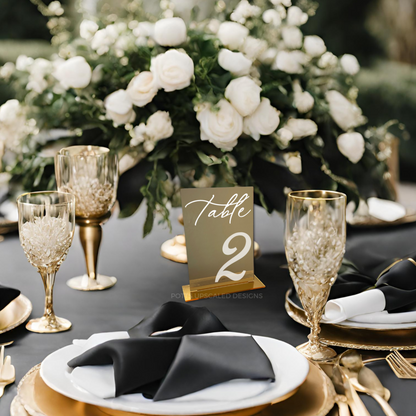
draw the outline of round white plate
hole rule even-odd
[[[349,320],[334,324],[327,324],[345,328],[357,329],[378,330],[393,330],[408,329],[412,329],[416,328],[416,322],[399,323],[395,324],[389,323],[383,324],[385,323],[375,323],[357,322]],[[303,310],[291,299],[290,295],[286,296],[287,300],[290,304],[292,306],[300,310]],[[320,322],[325,324],[325,322]]]
[[[309,371],[309,362],[292,346],[284,342],[275,339],[259,336],[252,336],[266,354],[271,362],[276,378],[275,382],[270,384],[270,388],[256,396],[236,401],[185,401],[184,398],[156,402],[146,399],[140,394],[125,395],[112,399],[102,399],[92,395],[74,384],[71,379],[71,370],[67,365],[68,361],[82,353],[82,347],[74,345],[67,346],[49,355],[42,363],[40,373],[41,377],[48,386],[59,393],[78,401],[100,406],[129,412],[160,415],[193,415],[226,412],[268,404],[296,390],[305,380]],[[221,384],[208,388],[221,390]]]

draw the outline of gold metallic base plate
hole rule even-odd
[[[116,284],[117,280],[115,277],[111,277],[99,274],[98,273],[97,279],[92,279],[85,275],[72,278],[66,282],[69,287],[76,290],[85,291],[99,291],[108,289],[112,287]]]
[[[49,320],[44,316],[43,317],[30,320],[26,325],[26,330],[37,333],[46,334],[56,333],[63,332],[69,330],[72,326],[71,322],[64,318],[57,317],[56,318],[52,325]]]
[[[36,365],[22,379],[17,387],[18,396],[14,399],[10,410],[11,416],[27,416],[35,414],[41,416],[93,416],[132,416],[132,413],[99,407],[75,401],[52,390],[42,380],[39,373],[40,365]],[[307,378],[300,388],[277,400],[275,404],[256,407],[225,413],[218,413],[213,416],[248,416],[256,414],[258,416],[325,416],[333,406],[335,394],[332,384],[323,371],[310,362],[310,370]],[[138,416],[149,416],[147,415],[134,414]]]
[[[265,288],[265,286],[254,274],[254,282],[247,284],[231,284],[226,286],[222,286],[218,288],[214,288],[204,289],[196,291],[191,292],[189,285],[182,286],[185,301],[187,302],[197,300],[229,294],[234,293],[245,291],[258,289]]]
[[[390,351],[394,349],[403,350],[416,350],[416,328],[412,329],[384,330],[358,329],[338,326],[333,324],[321,324],[320,340],[325,344],[330,346],[341,347],[352,349],[373,350],[380,351]],[[292,304],[288,298],[290,290],[286,294],[285,306],[287,314],[295,321],[304,326],[308,326],[305,313],[302,309]]]

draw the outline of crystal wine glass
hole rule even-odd
[[[316,361],[323,361],[336,356],[336,352],[319,341],[320,323],[331,288],[337,277],[337,273],[341,264],[345,250],[346,232],[346,196],[342,193],[331,191],[315,190],[289,192],[287,202],[285,239],[286,255],[292,280],[306,314],[308,323],[311,329],[308,342],[298,347],[299,351],[307,357]]]
[[[22,247],[29,262],[38,269],[43,281],[45,292],[45,309],[43,317],[30,320],[25,327],[30,331],[40,333],[54,333],[69,330],[72,324],[69,320],[55,316],[53,308],[53,290],[56,274],[65,258],[72,243],[75,227],[75,198],[72,194],[57,192],[35,192],[23,194],[17,200],[19,219],[19,234]]]
[[[117,155],[113,153],[106,147],[92,146],[71,146],[60,150],[55,159],[55,167],[57,186],[59,191],[71,193],[76,197],[76,222],[80,227],[80,238],[84,251],[87,269],[87,274],[70,279],[67,283],[70,288],[86,291],[102,290],[112,287],[116,282],[117,278],[102,275],[97,273],[98,254],[102,236],[102,225],[111,217],[111,210],[116,200],[118,180],[118,164]]]

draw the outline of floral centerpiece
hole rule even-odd
[[[17,99],[8,101],[0,107],[0,142],[3,148],[3,170],[10,175],[9,190],[54,188],[53,156],[60,147],[73,144],[94,144],[107,146],[119,153],[121,176],[118,197],[122,215],[131,215],[145,198],[148,211],[143,234],[151,232],[156,213],[164,221],[169,221],[169,208],[180,204],[180,187],[198,187],[247,185],[254,186],[257,202],[269,211],[283,210],[287,190],[304,188],[339,189],[356,201],[371,196],[391,198],[386,159],[389,155],[387,127],[370,128],[355,101],[358,92],[352,80],[360,67],[353,55],[333,56],[319,36],[304,36],[300,28],[314,12],[314,8],[305,0],[294,6],[290,0],[242,0],[231,11],[222,0],[217,2],[211,17],[183,19],[175,14],[175,2],[161,0],[159,17],[148,13],[140,1],[122,1],[118,14],[111,13],[107,5],[95,16],[84,17],[76,38],[69,33],[61,4],[55,0],[48,7],[36,0],[41,11],[49,17],[49,24],[58,52],[48,60],[20,56],[15,64],[7,63],[0,70],[1,77],[15,88]]]

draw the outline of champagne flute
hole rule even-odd
[[[111,209],[115,203],[118,181],[118,166],[117,155],[113,153],[106,147],[92,146],[71,146],[60,150],[55,159],[55,167],[57,186],[59,191],[71,193],[76,197],[76,222],[80,227],[80,238],[84,251],[87,269],[87,274],[70,279],[67,283],[70,288],[85,291],[93,291],[106,289],[115,285],[117,278],[103,275],[97,273],[98,254],[102,236],[102,225],[111,217]]]
[[[22,247],[29,262],[38,269],[43,281],[45,292],[45,306],[44,315],[40,318],[30,320],[25,327],[30,331],[40,333],[53,333],[65,331],[71,328],[71,322],[55,315],[53,307],[53,290],[56,274],[65,258],[72,243],[75,227],[75,198],[72,194],[57,192],[34,192],[24,194],[18,197],[17,201],[19,218],[19,234]]]
[[[320,323],[331,288],[337,277],[337,273],[341,264],[345,250],[346,232],[346,196],[339,192],[320,190],[290,191],[287,201],[285,239],[285,249],[291,277],[306,314],[308,323],[311,329],[308,342],[297,347],[299,351],[308,358],[317,361],[323,361],[336,356],[336,352],[319,341]]]

